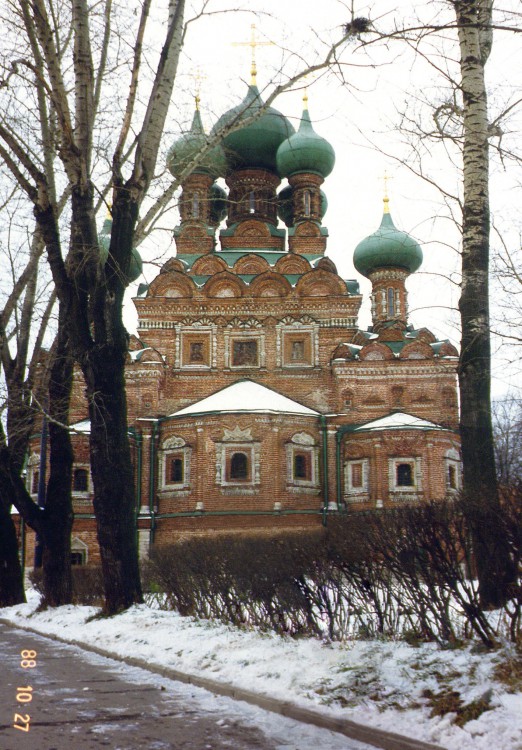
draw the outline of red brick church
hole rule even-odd
[[[372,327],[359,331],[357,318],[362,299],[357,280],[342,280],[327,253],[328,229],[322,224],[327,202],[321,187],[333,168],[335,157],[331,145],[315,132],[306,107],[298,131],[273,107],[252,121],[262,102],[256,86],[249,86],[244,101],[221,117],[215,128],[250,120],[206,153],[183,182],[179,206],[180,222],[174,231],[177,250],[149,286],[141,285],[134,301],[139,317],[137,336],[132,336],[127,371],[129,426],[135,461],[137,525],[141,555],[152,546],[195,533],[305,528],[328,523],[329,516],[351,510],[365,510],[444,497],[460,487],[460,464],[456,378],[457,352],[449,341],[439,341],[427,328],[415,329],[408,323],[406,280],[422,264],[422,251],[414,239],[394,226],[385,197],[382,225],[354,249],[355,269],[372,282]],[[72,541],[75,562],[97,561],[87,437],[78,436],[73,490],[76,518]],[[168,166],[175,176],[185,172],[208,141],[196,109],[191,129],[170,148]],[[36,442],[28,463],[28,486],[34,491],[41,461]],[[81,407],[74,415],[77,430],[88,432]],[[102,246],[111,233],[108,219],[99,238]]]

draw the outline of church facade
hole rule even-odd
[[[406,281],[422,262],[422,251],[414,239],[394,226],[386,198],[381,226],[354,249],[354,265],[372,284],[372,327],[360,331],[357,316],[362,300],[357,280],[342,280],[327,253],[328,231],[322,223],[327,201],[321,187],[334,166],[334,150],[314,129],[306,107],[297,133],[284,116],[271,107],[260,115],[261,99],[256,86],[249,86],[243,103],[223,115],[216,126],[237,125],[220,146],[209,149],[197,110],[190,130],[170,148],[169,167],[175,176],[183,174],[179,224],[174,231],[177,250],[149,286],[141,285],[134,301],[139,317],[137,335],[131,338],[127,372],[129,427],[135,463],[137,527],[142,555],[152,547],[193,534],[305,528],[326,524],[332,514],[434,500],[458,491],[461,482],[456,381],[457,352],[451,343],[439,340],[426,328],[414,329],[408,322]],[[76,514],[72,548],[76,563],[97,561],[88,452],[88,425],[81,401],[73,416],[76,426],[76,458],[73,492]],[[41,458],[36,443],[28,463],[28,487],[35,491]],[[107,221],[101,235],[111,232]]]

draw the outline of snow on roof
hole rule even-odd
[[[70,425],[69,428],[72,433],[90,434],[90,429],[91,427],[89,419],[86,419]]]
[[[403,412],[395,412],[385,417],[369,422],[354,429],[354,432],[371,430],[404,429],[437,430],[448,429],[437,424]]]
[[[174,413],[170,416],[181,416],[195,414],[217,412],[271,412],[295,414],[314,416],[319,416],[319,412],[315,411],[260,384],[249,380],[243,380],[230,385],[203,399]]]

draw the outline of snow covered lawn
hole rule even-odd
[[[418,646],[387,640],[326,643],[311,639],[291,639],[182,616],[141,605],[113,618],[85,622],[97,610],[93,607],[67,606],[40,613],[35,613],[38,597],[32,593],[29,604],[0,609],[0,617],[13,623],[28,626],[43,634],[54,634],[65,640],[94,645],[119,655],[140,658],[148,662],[223,682],[348,719],[442,745],[449,750],[522,750],[522,657],[509,644],[494,654],[472,647],[446,650],[431,644]],[[452,712],[430,717],[435,705]],[[477,703],[489,708],[475,718]]]

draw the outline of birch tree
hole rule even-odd
[[[455,0],[453,4],[459,40],[462,106],[463,139],[462,150],[463,184],[462,219],[462,278],[459,305],[462,335],[458,375],[461,400],[461,433],[464,475],[464,494],[473,533],[481,599],[484,606],[499,606],[505,602],[515,573],[499,520],[499,501],[492,424],[490,391],[491,377],[491,342],[489,300],[490,244],[489,166],[489,142],[490,134],[485,73],[493,42],[492,12],[494,0]]]

